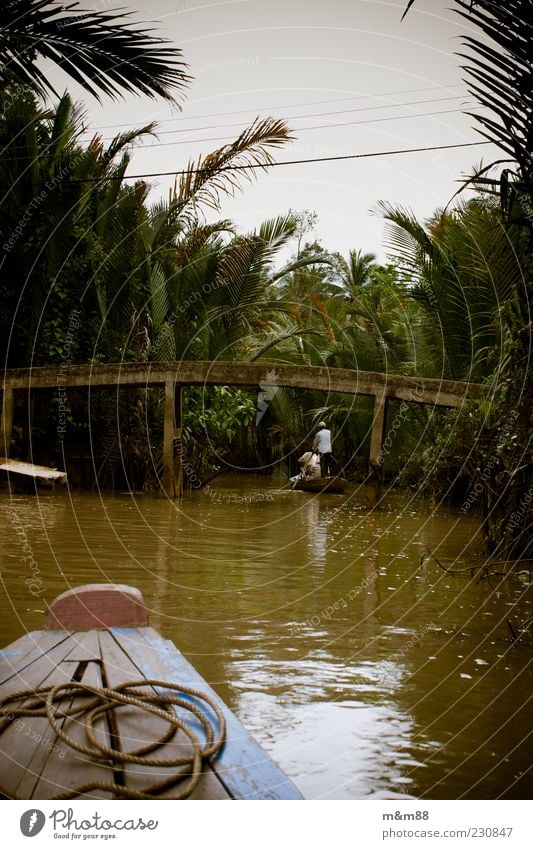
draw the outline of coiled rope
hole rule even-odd
[[[225,742],[226,722],[220,707],[211,697],[195,689],[155,679],[143,679],[124,683],[115,688],[97,687],[82,683],[72,682],[14,693],[3,702],[0,712],[0,734],[18,717],[46,717],[57,736],[72,748],[111,768],[117,764],[139,764],[161,768],[181,767],[170,776],[139,791],[113,781],[93,781],[51,798],[56,800],[76,798],[93,790],[108,791],[118,797],[128,799],[153,799],[171,788],[175,788],[175,794],[164,798],[186,799],[193,793],[201,778],[204,763],[219,754]],[[136,707],[166,721],[170,726],[159,738],[135,750],[125,751],[106,745],[96,734],[95,723],[106,714],[109,728],[118,727],[114,712],[124,705]],[[159,758],[151,754],[171,740],[179,729],[186,735],[192,747],[192,753],[182,757]],[[64,728],[68,723],[62,720],[74,720],[83,724],[87,743],[79,742],[69,737]],[[205,732],[204,744],[187,722],[176,713],[175,706],[188,712],[200,722]],[[204,708],[194,703],[191,698],[208,706],[217,716],[218,734]],[[144,692],[137,688],[148,686],[162,688],[167,692]],[[30,700],[16,705],[22,700]]]

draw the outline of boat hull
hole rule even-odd
[[[344,492],[347,482],[345,478],[337,477],[300,480],[295,483],[294,489],[307,492],[320,493],[335,493],[340,494]]]

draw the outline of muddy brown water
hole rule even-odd
[[[477,583],[465,575],[448,575],[431,560],[419,565],[425,551],[433,551],[442,563],[457,569],[482,562],[484,555],[478,519],[400,492],[376,494],[363,487],[353,487],[341,496],[292,492],[267,478],[228,476],[176,503],[143,494],[91,494],[60,492],[36,497],[0,494],[1,566],[0,641],[3,646],[41,625],[45,604],[67,588],[89,582],[111,581],[139,586],[151,611],[151,623],[180,648],[308,798],[358,799],[402,797],[460,799],[530,798],[533,785],[531,766],[532,648],[510,645],[507,618],[518,623],[532,614],[528,575]]]

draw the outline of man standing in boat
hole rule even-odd
[[[331,432],[326,426],[326,422],[322,421],[318,423],[318,429],[313,442],[313,451],[318,452],[320,459],[321,477],[330,477],[332,469],[332,457]]]

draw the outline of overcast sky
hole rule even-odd
[[[135,152],[130,174],[181,169],[189,159],[231,140],[258,114],[286,118],[297,139],[278,154],[279,160],[297,159],[479,141],[472,119],[461,112],[473,104],[466,92],[455,51],[460,49],[460,35],[468,31],[468,23],[447,8],[448,0],[418,0],[404,21],[400,21],[405,1],[355,0],[231,0],[208,3],[197,0],[152,0],[147,11],[142,0],[101,0],[83,7],[110,10],[126,7],[136,12],[135,21],[159,20],[158,28],[182,51],[194,78],[179,114],[163,103],[142,98],[99,104],[67,83],[70,90],[88,105],[89,126],[109,137],[121,129],[120,124],[140,126],[153,119],[160,123],[159,141],[151,139]],[[288,166],[272,170],[223,207],[222,214],[235,220],[243,232],[254,227],[263,219],[287,212],[287,208],[315,210],[320,218],[316,234],[327,248],[347,253],[351,248],[386,256],[382,220],[371,212],[379,198],[410,206],[421,219],[446,204],[457,187],[457,179],[477,162],[495,158],[495,149],[488,144],[479,147],[349,161]],[[167,192],[173,178],[154,177],[152,198]]]

